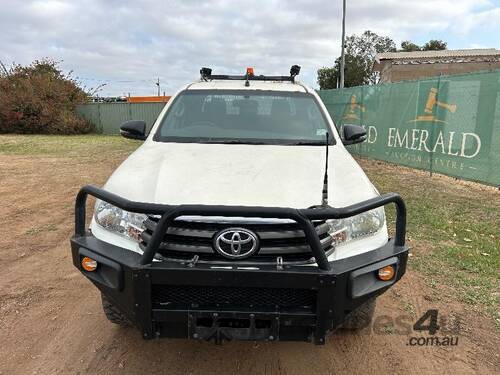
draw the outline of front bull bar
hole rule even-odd
[[[403,199],[397,193],[389,193],[358,203],[343,208],[325,207],[301,209],[277,207],[242,206],[208,205],[170,205],[138,202],[134,202],[102,189],[91,185],[84,185],[78,193],[75,204],[75,236],[85,236],[86,204],[88,194],[98,199],[114,205],[123,210],[136,213],[156,215],[161,215],[159,222],[148,243],[140,260],[140,265],[146,265],[151,263],[157,251],[168,228],[178,216],[189,215],[235,217],[252,217],[290,219],[295,221],[303,230],[319,269],[325,271],[330,271],[330,266],[327,257],[322,249],[320,241],[311,220],[343,219],[392,203],[396,205],[396,229],[394,245],[399,248],[405,246],[406,220],[406,208]]]

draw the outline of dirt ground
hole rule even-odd
[[[360,373],[369,370],[373,373],[449,373],[458,374],[481,373],[500,373],[498,350],[500,346],[499,332],[490,318],[457,301],[446,287],[430,288],[416,271],[410,270],[402,281],[379,299],[376,312],[378,324],[359,333],[334,333],[325,346],[316,346],[306,343],[270,343],[232,342],[219,346],[209,343],[184,340],[162,340],[144,341],[137,330],[118,328],[107,321],[102,312],[98,291],[72,266],[68,241],[72,233],[74,196],[83,183],[102,184],[124,156],[72,157],[0,155],[0,340],[0,374],[45,374],[184,373],[193,374],[218,373],[301,374]],[[427,309],[437,309],[456,330],[447,334],[458,338],[457,346],[408,346],[410,336],[426,336],[413,332],[410,327]],[[475,186],[467,185],[473,195]],[[406,327],[396,322],[406,321]]]

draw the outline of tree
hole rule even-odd
[[[345,59],[345,69],[344,86],[347,87],[357,86],[365,84],[365,77],[371,73],[366,70],[366,65],[362,58],[346,54]],[[340,57],[336,59],[333,67],[323,67],[318,70],[318,77],[317,79],[320,89],[332,89],[337,88],[337,85],[340,80]]]
[[[394,42],[391,38],[378,35],[368,30],[359,36],[354,34],[346,38],[345,49],[345,74],[344,83],[345,87],[376,83],[376,76],[373,72],[373,62],[376,54],[383,52],[392,52],[396,51],[396,46]],[[336,88],[338,79],[340,74],[340,57],[336,59],[333,67],[324,67],[318,70],[318,83],[321,89]]]
[[[319,85],[321,90],[337,88],[337,84],[339,77],[339,70],[337,64],[333,67],[323,67],[317,70],[317,75],[318,73],[317,81]]]
[[[345,77],[346,87],[357,85],[370,84],[376,83],[377,77],[373,70],[373,64],[376,54],[384,52],[396,52],[396,46],[394,42],[391,38],[378,35],[368,30],[360,36],[354,34],[346,38],[346,66]]]
[[[421,49],[421,47],[414,43],[410,41],[404,41],[402,42],[401,43],[401,51],[407,52],[420,51]]]
[[[447,43],[440,40],[430,40],[430,41],[426,43],[421,47],[414,43],[410,41],[403,41],[401,44],[401,49],[398,51],[407,52],[419,51],[438,50],[443,50],[447,49]]]
[[[71,77],[71,73],[67,74],[62,73],[57,62],[47,59],[37,60],[27,66],[15,64],[9,69],[2,65],[0,73],[0,133],[28,133],[51,134],[66,134],[87,133],[93,130],[93,126],[88,122],[75,114],[76,105],[86,102],[88,96],[75,79]]]
[[[431,40],[425,44],[422,48],[422,50],[446,50],[447,48],[447,43],[442,41],[443,40]]]

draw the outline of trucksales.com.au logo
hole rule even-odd
[[[386,315],[381,315],[375,316],[372,322],[358,333],[362,334],[393,335],[407,336],[406,346],[457,346],[459,341],[459,334],[462,323],[459,318],[440,314],[437,309],[430,309],[417,319],[413,318],[409,315],[400,315],[395,317]],[[348,326],[342,330],[350,330]]]

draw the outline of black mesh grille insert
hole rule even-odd
[[[165,307],[169,305],[182,305],[194,307],[213,306],[231,307],[235,306],[240,307],[257,307],[276,308],[277,305],[280,309],[303,308],[314,309],[316,298],[316,291],[303,289],[275,288],[222,287],[154,285],[152,287],[152,301],[153,305]]]

